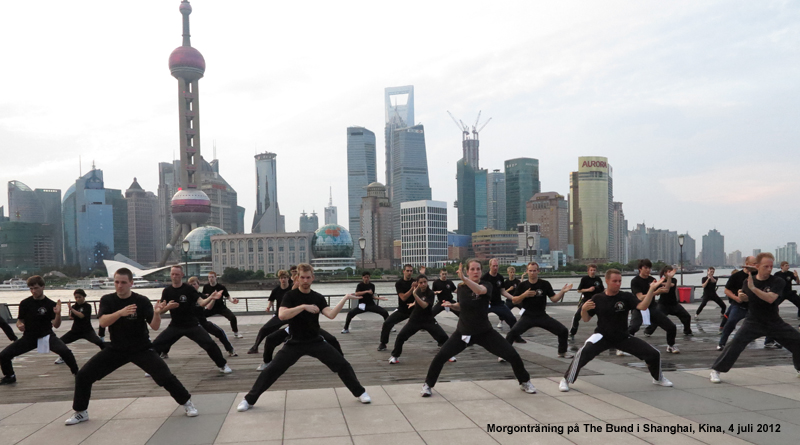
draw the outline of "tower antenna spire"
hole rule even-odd
[[[182,46],[191,46],[190,39],[190,32],[189,15],[191,14],[192,10],[190,3],[186,0],[182,0],[179,10],[183,16],[183,31],[182,38],[183,36]]]
[[[330,186],[329,189],[330,189],[329,202],[329,207],[332,206],[332,186]]]

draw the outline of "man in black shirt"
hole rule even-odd
[[[73,324],[70,330],[60,338],[64,344],[69,344],[83,338],[103,349],[106,345],[93,330],[91,322],[92,306],[86,302],[86,292],[82,289],[76,289],[73,294],[76,300],[76,304],[72,305],[68,300],[67,304],[70,318],[73,319]],[[54,364],[61,364],[65,363],[63,359],[59,357]]]
[[[707,271],[707,276],[703,277],[701,282],[703,290],[702,300],[694,316],[695,320],[699,320],[699,316],[703,309],[709,301],[714,301],[721,309],[721,316],[724,317],[726,310],[726,305],[717,294],[717,278],[714,276],[715,268],[710,266]]]
[[[656,307],[658,311],[666,316],[672,315],[677,316],[683,325],[683,331],[685,336],[692,336],[693,334],[691,327],[691,317],[689,314],[678,301],[677,292],[678,281],[674,277],[676,270],[671,266],[667,265],[660,271],[660,276],[665,278],[663,286],[667,288],[667,292],[661,294]],[[652,335],[658,327],[652,324],[644,330],[646,336]]]
[[[537,262],[530,262],[527,266],[528,280],[522,283],[517,287],[513,303],[522,307],[519,319],[506,337],[507,341],[512,344],[525,332],[534,327],[540,327],[557,336],[558,340],[558,356],[564,358],[572,358],[567,356],[568,338],[568,331],[566,327],[546,313],[546,299],[549,298],[553,302],[559,302],[572,287],[572,283],[566,285],[556,294],[548,281],[538,278],[539,266]]]
[[[202,292],[206,297],[217,291],[222,291],[222,298],[209,310],[207,310],[206,316],[209,317],[215,315],[222,315],[229,321],[235,338],[244,338],[238,331],[237,318],[225,304],[225,300],[229,300],[234,304],[238,304],[239,300],[231,297],[226,287],[218,282],[216,272],[211,271],[208,275],[208,284],[204,285]]]
[[[492,292],[490,301],[488,307],[488,312],[496,314],[500,319],[499,327],[504,320],[512,329],[516,322],[516,318],[511,311],[502,300],[502,296],[510,299],[514,297],[503,289],[504,277],[499,272],[499,261],[493,258],[489,262],[489,271],[481,277],[481,281],[488,281],[492,286]],[[520,343],[527,343],[520,338]]]
[[[182,283],[183,271],[181,266],[173,266],[170,271],[171,285],[166,287],[162,292],[162,300],[166,302],[166,310],[170,310],[171,320],[169,325],[153,342],[153,348],[156,352],[163,353],[181,338],[185,336],[203,348],[219,369],[221,373],[228,373],[232,372],[218,346],[211,338],[208,332],[202,328],[195,314],[195,308],[197,304],[204,306],[214,297],[203,298],[191,285]]]
[[[369,281],[371,275],[369,271],[362,272],[362,282],[357,285],[355,295],[362,297],[356,309],[352,309],[347,313],[346,322],[342,331],[343,335],[349,333],[349,326],[354,316],[367,312],[371,312],[382,316],[384,321],[389,317],[388,311],[374,302],[375,299],[386,301],[387,299],[383,297],[379,297],[375,296],[375,285]]]
[[[515,276],[516,268],[512,266],[507,268],[508,278],[504,280],[502,288],[511,295],[516,295],[517,286],[520,286],[521,280]],[[513,303],[513,299],[506,298],[505,303],[510,310],[518,306]],[[498,328],[502,328],[502,321],[498,323]]]
[[[260,328],[253,346],[248,350],[247,354],[257,354],[260,343],[271,334],[279,329],[286,323],[282,321],[277,316],[284,295],[289,292],[292,288],[290,284],[291,280],[288,272],[284,270],[279,270],[277,274],[279,281],[279,285],[272,290],[268,299],[268,303],[267,312],[273,311],[273,316]]]
[[[643,313],[649,314],[650,322],[650,327],[655,328],[660,327],[666,331],[666,337],[668,345],[666,349],[667,353],[680,353],[679,349],[675,344],[677,329],[674,323],[664,314],[660,312],[651,300],[647,308],[640,310],[634,307],[631,317],[629,329],[630,335],[635,335],[643,324]],[[657,280],[650,275],[652,264],[649,259],[643,259],[638,262],[639,274],[631,280],[631,293],[641,300],[647,293],[651,283]],[[655,291],[655,295],[660,295],[668,292],[668,288],[662,285]],[[624,351],[618,350],[618,356]],[[645,336],[651,336],[645,331]]]
[[[18,309],[17,326],[18,330],[22,332],[22,337],[6,347],[0,354],[0,367],[4,376],[0,381],[0,385],[11,384],[17,382],[12,363],[12,359],[34,349],[44,352],[52,351],[58,354],[69,367],[73,374],[78,373],[78,367],[75,359],[70,349],[53,333],[53,327],[58,328],[61,324],[61,299],[54,302],[44,295],[45,282],[39,275],[28,278],[27,283],[32,296],[21,301]]]
[[[754,261],[755,267],[745,266],[744,273],[748,276],[738,296],[740,300],[750,302],[743,325],[713,364],[710,379],[714,383],[721,383],[719,373],[729,371],[738,357],[746,348],[751,341],[763,336],[771,336],[792,353],[794,367],[800,375],[800,333],[790,325],[782,320],[779,314],[778,301],[786,284],[785,280],[770,274],[774,263],[774,256],[769,253],[760,253]]]
[[[298,265],[299,288],[288,293],[284,297],[279,313],[280,318],[289,322],[290,337],[285,345],[265,369],[261,373],[251,389],[237,407],[237,411],[242,412],[251,408],[260,396],[264,392],[282,375],[301,358],[307,355],[317,358],[331,370],[337,373],[350,392],[363,403],[370,403],[370,397],[358,380],[349,362],[320,336],[319,315],[320,313],[333,320],[348,300],[361,298],[350,294],[345,295],[335,308],[328,307],[326,298],[310,288],[314,278],[312,266],[303,263]]]
[[[657,290],[663,284],[663,279],[650,281],[644,295],[638,297],[631,293],[620,291],[622,280],[621,272],[615,269],[609,269],[605,274],[607,288],[604,292],[592,296],[582,307],[582,321],[589,322],[592,316],[597,315],[597,326],[593,335],[589,337],[582,348],[577,352],[559,385],[560,392],[569,392],[569,385],[575,382],[581,369],[596,356],[609,349],[614,348],[633,355],[645,361],[655,384],[667,387],[674,385],[662,375],[660,352],[650,344],[629,334],[627,330],[628,313],[633,309],[645,310],[649,307]]]
[[[380,337],[380,343],[378,347],[378,351],[386,350],[386,346],[389,340],[391,330],[396,324],[409,318],[411,311],[410,305],[415,301],[412,295],[413,290],[416,286],[416,281],[411,278],[413,272],[413,268],[410,264],[406,264],[403,269],[403,278],[396,282],[395,286],[398,297],[398,306],[396,310],[392,312],[384,322],[382,326]]]
[[[581,316],[581,309],[583,304],[596,294],[601,293],[605,290],[601,278],[596,276],[597,268],[596,264],[589,264],[587,267],[587,276],[582,277],[577,289],[580,297],[577,309],[573,319],[572,325],[569,334],[569,341],[574,341],[575,334],[577,333]]]
[[[166,389],[176,402],[184,407],[187,416],[192,417],[199,415],[189,393],[165,363],[153,349],[149,337],[148,326],[156,332],[160,327],[161,321],[160,315],[165,309],[166,305],[165,301],[159,301],[154,308],[147,297],[131,292],[133,275],[129,269],[123,268],[116,271],[114,281],[116,293],[103,296],[100,301],[99,318],[100,326],[109,328],[111,339],[109,345],[94,356],[81,368],[76,377],[73,405],[74,413],[64,424],[74,425],[88,420],[88,408],[93,383],[104,378],[127,363],[133,363],[151,376],[156,383]]]
[[[397,335],[392,355],[389,360],[390,365],[399,363],[399,358],[402,353],[403,344],[415,334],[423,329],[431,335],[440,347],[447,341],[448,337],[444,330],[437,323],[432,312],[435,295],[428,285],[427,276],[421,275],[416,280],[417,284],[416,288],[412,293],[415,300],[415,305],[407,323]]]
[[[786,283],[781,297],[781,301],[787,300],[798,307],[798,318],[800,318],[800,298],[795,290],[793,292],[792,285],[792,281],[800,284],[800,277],[796,271],[789,271],[790,264],[786,261],[782,261],[780,264],[781,271],[774,274],[777,277],[784,279]]]
[[[442,304],[446,301],[453,303],[453,293],[456,289],[456,287],[452,280],[449,280],[447,274],[447,269],[442,268],[439,273],[439,278],[432,283],[431,287],[434,293],[437,297],[437,302],[433,308],[433,313],[434,317],[443,311],[451,312],[458,316],[459,312],[455,311],[450,308],[445,308]]]
[[[745,270],[741,270],[732,274],[727,281],[725,288],[725,293],[729,300],[730,305],[725,317],[722,321],[722,331],[718,345],[716,350],[722,350],[725,346],[729,337],[735,328],[738,322],[746,317],[749,305],[746,295],[742,290],[747,280],[748,276]],[[756,263],[756,257],[752,256],[748,256],[745,260],[745,268],[749,267],[755,267]]]

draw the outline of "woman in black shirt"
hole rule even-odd
[[[692,336],[693,334],[691,327],[691,317],[689,314],[678,301],[677,292],[678,281],[674,277],[676,272],[673,266],[667,265],[661,269],[660,276],[665,279],[665,285],[668,291],[660,295],[657,306],[658,311],[666,316],[671,315],[677,316],[683,325],[683,331],[685,336]],[[644,331],[647,336],[651,335],[659,327],[651,323]]]
[[[417,279],[417,285],[412,294],[414,298],[414,307],[407,323],[396,337],[395,345],[389,360],[390,365],[399,363],[398,359],[402,353],[403,344],[411,337],[421,330],[427,331],[437,342],[440,347],[448,340],[447,334],[435,320],[432,310],[435,299],[435,294],[428,286],[427,276],[421,275]]]

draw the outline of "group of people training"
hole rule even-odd
[[[513,346],[529,328],[540,327],[558,336],[558,356],[572,360],[559,384],[559,391],[568,391],[583,367],[597,355],[609,349],[644,360],[655,384],[668,387],[674,386],[662,373],[660,350],[634,335],[643,326],[648,337],[659,327],[667,333],[667,353],[680,353],[675,343],[677,328],[668,315],[680,318],[686,335],[691,335],[690,316],[677,299],[677,283],[672,266],[663,268],[658,279],[650,275],[652,264],[647,259],[638,261],[638,275],[631,280],[631,292],[621,291],[622,273],[615,269],[607,270],[602,280],[593,264],[577,286],[581,298],[570,330],[546,313],[547,300],[558,303],[573,286],[569,283],[556,292],[548,281],[539,278],[539,265],[533,261],[526,266],[526,281],[517,280],[512,267],[507,280],[500,274],[497,260],[491,260],[485,275],[480,262],[472,259],[458,268],[459,285],[455,285],[442,269],[437,280],[430,284],[423,268],[415,279],[412,265],[403,267],[403,277],[395,283],[399,306],[390,314],[375,301],[387,299],[377,296],[367,271],[353,294],[346,294],[333,308],[325,297],[311,289],[314,269],[306,263],[278,273],[280,284],[270,294],[268,310],[275,314],[260,330],[250,353],[258,353],[260,342],[265,341],[264,359],[257,379],[236,410],[248,411],[271,385],[305,354],[316,358],[338,375],[356,399],[364,404],[371,401],[334,336],[320,328],[319,314],[333,320],[351,299],[359,304],[348,313],[342,333],[348,334],[353,317],[370,311],[384,318],[378,351],[385,350],[395,324],[408,320],[396,337],[389,364],[399,364],[405,342],[422,329],[430,334],[440,347],[429,366],[420,395],[429,398],[443,368],[467,347],[477,344],[510,365],[523,392],[537,393],[520,355]],[[31,350],[57,353],[75,375],[74,413],[65,423],[70,426],[87,420],[92,385],[125,364],[134,363],[183,406],[188,417],[199,415],[188,392],[164,361],[171,346],[185,335],[203,348],[223,374],[232,371],[211,335],[218,337],[231,357],[236,355],[223,330],[205,318],[228,291],[215,280],[200,291],[199,281],[193,277],[183,284],[183,269],[176,265],[170,270],[171,285],[163,290],[161,300],[153,305],[147,298],[131,291],[133,275],[126,267],[114,273],[115,293],[102,296],[98,313],[99,327],[108,329],[112,340],[105,344],[91,328],[91,310],[83,291],[75,291],[76,303],[67,305],[74,327],[59,339],[52,331],[61,325],[61,300],[54,302],[44,295],[44,281],[38,275],[27,280],[32,295],[20,303],[17,324],[21,339],[6,325],[0,325],[12,343],[0,353],[1,385],[17,382],[10,360]],[[800,332],[780,318],[778,307],[786,298],[797,305],[798,299],[791,289],[792,281],[800,282],[799,276],[782,263],[780,272],[772,274],[774,258],[769,252],[747,258],[743,269],[732,274],[724,290],[730,301],[728,308],[716,295],[717,281],[712,267],[703,279],[703,299],[695,314],[697,318],[708,301],[715,301],[723,312],[720,345],[722,352],[711,368],[710,381],[720,383],[720,373],[727,372],[750,342],[765,335],[768,343],[782,346],[792,353],[794,365],[800,376]],[[66,344],[84,338],[101,348],[81,369]],[[572,357],[566,349],[576,335],[580,321],[587,322],[597,316],[596,329]],[[442,312],[451,312],[459,318],[454,332],[448,336],[435,317]],[[488,318],[491,311],[511,327],[504,339]],[[151,342],[149,330],[160,330],[162,313],[170,311],[170,325]],[[725,335],[743,318],[743,325],[729,344]],[[518,319],[510,309],[519,308]]]

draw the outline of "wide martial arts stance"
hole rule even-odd
[[[399,358],[402,353],[404,343],[419,331],[424,330],[430,334],[440,347],[448,340],[447,334],[436,321],[432,311],[435,298],[435,294],[428,286],[428,280],[423,274],[416,279],[417,285],[413,293],[415,303],[409,319],[407,323],[397,335],[392,355],[389,360],[390,365],[399,363]]]

